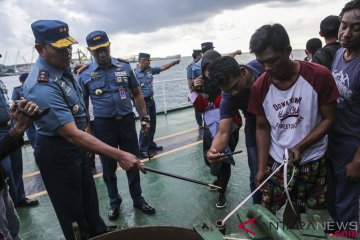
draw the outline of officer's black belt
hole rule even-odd
[[[0,123],[0,128],[6,127],[11,125],[11,119],[4,121]]]
[[[113,117],[102,117],[96,116],[95,119],[110,120],[120,120],[125,118],[133,114],[132,112],[127,114],[126,115]]]
[[[153,96],[149,96],[151,97],[144,97],[145,100],[153,100]]]

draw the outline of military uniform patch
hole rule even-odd
[[[121,83],[122,81],[122,77],[116,77],[116,82]]]
[[[72,88],[68,86],[66,86],[64,90],[65,91],[68,96],[70,92],[71,92]]]
[[[147,74],[147,77],[151,78],[153,76],[151,71],[149,71],[145,74]]]
[[[85,70],[89,67],[89,64],[85,64],[87,65],[84,65],[80,68],[77,70],[77,74],[79,74]]]
[[[48,81],[48,71],[44,70],[39,70],[38,76],[37,78],[37,82],[42,83],[47,83]]]

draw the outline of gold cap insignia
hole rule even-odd
[[[64,27],[62,28],[61,29],[60,27],[59,32],[67,32],[68,30],[68,28]]]

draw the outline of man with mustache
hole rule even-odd
[[[328,182],[328,209],[333,220],[339,224],[347,224],[347,230],[355,230],[348,227],[356,222],[358,232],[360,225],[359,217],[360,174],[360,0],[355,0],[347,3],[342,10],[340,14],[340,20],[341,22],[338,35],[341,47],[336,53],[334,59],[332,67],[332,72],[339,90],[340,96],[337,102],[337,114],[336,125],[329,135],[328,160],[329,169]]]
[[[88,124],[88,117],[80,86],[76,82],[71,72],[70,65],[72,54],[72,47],[77,41],[69,35],[69,28],[66,23],[56,20],[38,20],[31,25],[35,40],[35,48],[39,54],[39,58],[29,74],[24,86],[24,94],[25,98],[37,104],[41,110],[49,107],[49,113],[36,122],[36,133],[34,155],[47,191],[54,208],[64,235],[66,239],[75,239],[73,228],[73,224],[78,224],[80,232],[81,239],[87,239],[109,231],[99,213],[99,207],[96,189],[92,173],[91,163],[86,151],[106,155],[125,170],[137,168],[143,170],[142,164],[135,155],[112,147],[102,142],[84,131]],[[26,110],[31,112],[31,106]]]
[[[336,100],[339,96],[334,79],[329,71],[325,67],[312,63],[301,61],[295,61],[290,58],[292,49],[289,37],[284,27],[279,24],[261,26],[252,36],[250,42],[250,51],[256,55],[256,60],[264,67],[265,73],[254,82],[250,96],[248,110],[256,116],[256,140],[259,164],[255,180],[257,186],[278,167],[284,160],[285,149],[289,149],[290,160],[295,163],[294,177],[288,188],[291,200],[291,208],[287,207],[284,214],[284,223],[291,228],[296,222],[296,217],[307,208],[325,208],[326,165],[324,157],[327,144],[327,133],[335,123],[336,109]],[[281,168],[262,188],[262,204],[274,213],[282,207],[287,199],[284,193],[283,172]]]
[[[116,59],[110,56],[110,41],[105,31],[93,31],[87,35],[86,39],[89,50],[93,57],[93,61],[90,64],[79,71],[78,80],[84,91],[84,98],[86,103],[91,98],[94,116],[93,127],[94,135],[101,140],[115,148],[119,148],[139,157],[139,149],[131,98],[133,97],[135,105],[139,110],[142,123],[142,130],[146,134],[150,127],[149,123],[151,119],[147,116],[146,105],[137,80],[133,71],[129,63],[121,59]],[[102,153],[100,157],[103,169],[103,178],[107,188],[110,201],[110,207],[108,213],[109,220],[115,220],[119,217],[120,206],[122,199],[118,192],[116,175],[117,165],[115,161]],[[134,207],[139,209],[146,214],[155,214],[155,209],[146,202],[142,194],[139,171],[135,168],[131,168],[126,172],[128,181],[128,184]]]
[[[224,56],[210,65],[209,72],[210,78],[215,79],[216,83],[221,89],[223,91],[220,106],[220,116],[219,129],[207,154],[209,162],[216,161],[221,159],[221,154],[228,143],[231,131],[231,123],[234,112],[241,110],[245,118],[245,125],[244,129],[245,135],[245,141],[247,152],[248,164],[250,172],[249,178],[251,191],[255,190],[256,187],[254,179],[257,172],[258,163],[255,137],[256,125],[256,121],[255,116],[247,111],[250,92],[252,85],[255,81],[264,71],[257,61],[253,60],[245,64],[239,65],[235,59],[228,56]],[[261,204],[261,195],[259,191],[253,197],[253,204]]]

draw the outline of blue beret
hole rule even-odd
[[[211,42],[205,42],[201,43],[201,50],[204,54],[205,51],[214,49],[213,43]]]
[[[150,54],[146,53],[139,53],[138,59],[149,59],[150,58]]]
[[[94,31],[90,33],[86,36],[87,45],[90,50],[95,50],[102,47],[106,47],[110,45],[109,39],[105,31]]]
[[[28,73],[24,73],[19,76],[19,80],[22,82],[24,82],[28,76]]]
[[[51,45],[56,48],[65,48],[71,46],[72,44],[79,43],[75,39],[70,36],[69,35],[69,28],[67,24],[61,21],[57,20],[38,20],[31,24],[31,26],[34,36],[36,40],[42,43],[47,43]]]
[[[256,59],[253,60],[245,64],[241,64],[240,66],[242,66],[248,69],[253,73],[256,78],[257,78],[262,75],[262,74],[264,71],[263,67],[256,61]]]

